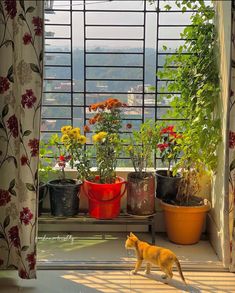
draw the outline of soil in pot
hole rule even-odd
[[[141,216],[146,216],[151,215],[155,213],[155,176],[151,173],[144,173],[144,176],[140,177],[140,174],[137,172],[132,172],[128,174],[127,181],[127,213],[129,214]]]
[[[172,171],[170,174],[171,176],[167,176],[167,170],[157,170],[156,173],[156,196],[161,199],[165,201],[168,201],[175,200],[178,190],[179,185],[181,180],[181,175],[177,173],[175,177],[172,176]]]
[[[57,179],[59,180],[52,180],[48,182],[49,193],[50,195],[51,214],[55,216],[63,216],[67,217],[69,216],[73,216],[77,214],[79,209],[79,195],[80,187],[82,183],[81,181],[76,181],[71,179],[61,180]]]

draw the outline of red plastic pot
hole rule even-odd
[[[120,201],[126,190],[126,182],[122,177],[117,177],[116,182],[111,184],[103,184],[84,180],[83,186],[84,194],[88,197],[89,203],[89,215],[94,218],[99,219],[112,219],[117,217],[120,213]],[[96,180],[99,181],[99,176],[96,176]]]

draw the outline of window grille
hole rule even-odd
[[[109,97],[116,97],[129,105],[124,109],[122,134],[124,138],[128,133],[124,126],[128,123],[132,123],[133,129],[137,129],[143,121],[150,118],[161,121],[167,119],[163,117],[169,108],[169,101],[165,97],[168,93],[161,92],[160,87],[170,81],[158,79],[155,72],[163,67],[165,55],[173,54],[177,45],[181,44],[180,33],[186,26],[190,25],[190,17],[193,11],[188,11],[183,14],[173,1],[156,0],[152,5],[147,1],[137,0],[133,1],[107,0],[46,0],[45,5],[45,62],[44,95],[43,99],[41,132],[42,138],[46,140],[52,133],[58,133],[62,125],[70,125],[82,128],[89,118],[88,106],[94,102],[101,101]],[[119,166],[131,166],[128,158],[122,157]],[[169,3],[173,8],[169,11],[165,11],[164,6]],[[163,52],[163,45],[169,48]],[[87,134],[88,140],[92,134]]]

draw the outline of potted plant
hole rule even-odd
[[[55,158],[59,168],[61,171],[61,175],[59,179],[50,180],[48,183],[50,198],[51,211],[52,215],[57,216],[73,216],[78,213],[79,205],[79,193],[82,182],[77,180],[66,178],[65,167],[69,164],[73,169],[74,163],[74,157],[78,158],[82,152],[86,141],[86,137],[80,133],[80,128],[74,128],[71,126],[63,126],[61,129],[62,136],[60,137],[56,134],[52,136],[49,142],[52,147],[55,147]]]
[[[168,125],[170,126],[160,127],[159,134],[159,142],[157,146],[162,163],[167,165],[167,169],[160,169],[156,171],[156,179],[157,183],[156,196],[164,200],[165,201],[169,201],[174,200],[176,196],[178,191],[178,187],[181,179],[181,175],[177,172],[175,175],[172,171],[173,163],[176,163],[180,153],[179,142],[179,138],[181,138],[181,134],[177,133],[174,125]]]
[[[127,152],[130,157],[132,163],[134,168],[134,172],[129,172],[127,179],[127,213],[133,215],[143,216],[147,216],[151,215],[155,213],[155,177],[152,172],[149,172],[148,169],[153,161],[153,150],[156,144],[156,137],[155,124],[150,120],[143,123],[138,131],[133,130],[129,135],[129,139],[127,141],[128,146],[127,148]],[[131,129],[132,125],[129,123],[126,125],[127,129]]]
[[[84,178],[84,191],[89,200],[89,212],[90,216],[100,219],[109,219],[117,217],[120,212],[120,200],[125,192],[125,179],[116,176],[117,159],[122,148],[122,142],[119,133],[122,126],[121,114],[121,110],[125,105],[117,99],[111,98],[102,102],[94,104],[89,107],[89,111],[94,113],[94,116],[89,119],[89,124],[94,126],[94,134],[92,138],[94,145],[94,152],[95,154],[97,171],[94,173],[88,173],[88,178]],[[84,127],[89,128],[89,125]]]
[[[39,159],[39,170],[38,168],[39,176],[39,192],[38,211],[38,215],[40,216],[43,210],[43,202],[46,196],[47,192],[47,184],[49,176],[49,173],[53,173],[53,169],[51,165],[51,160],[50,156],[52,155],[52,152],[45,141],[41,140],[40,142]]]
[[[221,130],[220,121],[216,114],[216,109],[219,99],[219,74],[217,60],[217,41],[214,23],[215,12],[213,7],[206,5],[204,1],[175,1],[176,5],[184,11],[193,6],[196,10],[191,17],[192,26],[186,27],[180,37],[186,40],[184,44],[177,49],[174,55],[166,59],[163,70],[157,74],[161,78],[173,80],[167,84],[166,91],[172,93],[168,95],[172,101],[171,103],[172,109],[169,113],[169,118],[177,119],[177,126],[182,132],[182,138],[179,145],[182,155],[174,168],[173,173],[180,169],[183,176],[181,181],[176,199],[169,203],[161,202],[165,216],[165,222],[168,236],[171,241],[182,244],[192,244],[199,241],[203,225],[206,215],[210,208],[210,203],[202,198],[195,197],[198,189],[198,182],[201,172],[208,171],[212,173],[216,171],[217,159],[216,151],[221,137]],[[176,92],[181,93],[181,95],[174,96]],[[173,69],[177,66],[177,70]],[[170,9],[169,4],[167,9]]]

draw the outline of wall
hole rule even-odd
[[[212,208],[209,216],[208,227],[209,235],[211,243],[219,257],[219,259],[223,261],[224,266],[228,268],[230,255],[228,237],[229,233],[228,226],[229,228],[228,213],[229,195],[228,188],[228,122],[228,111],[230,75],[231,44],[231,1],[215,1],[217,12],[217,20],[218,36],[220,47],[220,64],[219,62],[221,78],[221,97],[218,109],[222,124],[222,141],[218,149],[218,157],[219,159],[217,171],[213,181],[212,192]]]

